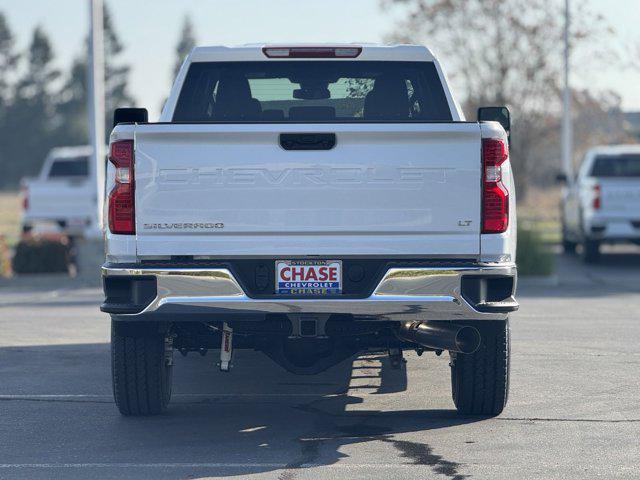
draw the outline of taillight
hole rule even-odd
[[[109,160],[115,167],[115,185],[109,194],[108,203],[108,215],[109,229],[111,233],[129,235],[135,234],[134,173],[134,147],[133,140],[124,140],[111,143],[110,148]]]
[[[28,209],[29,205],[28,188],[29,187],[23,186],[21,188],[22,203],[22,207],[23,211],[29,210]]]
[[[269,58],[356,58],[362,53],[362,47],[353,47],[349,46],[341,47],[297,47],[275,46],[271,46],[262,48],[263,53]]]
[[[505,232],[508,226],[509,214],[509,205],[508,192],[502,181],[502,164],[508,159],[508,148],[506,144],[502,139],[487,138],[482,140],[482,180],[483,184],[482,197],[482,233],[485,234]]]
[[[593,186],[593,193],[592,208],[595,210],[600,210],[601,206],[601,189],[600,185],[597,184]]]
[[[593,201],[591,202],[591,206],[592,206],[594,210],[600,210],[600,207],[602,207],[602,200],[600,200],[600,185],[597,184],[593,186]]]

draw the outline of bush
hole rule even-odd
[[[18,274],[25,273],[51,273],[68,272],[70,263],[70,254],[68,242],[62,241],[28,239],[30,240],[23,240],[18,243],[12,263],[13,272]]]
[[[532,275],[537,275],[546,276],[552,274],[554,270],[554,256],[548,245],[543,242],[541,233],[530,225],[518,225],[517,259],[518,273],[523,276]]]

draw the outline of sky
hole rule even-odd
[[[321,2],[302,0],[108,0],[118,34],[126,48],[121,58],[131,66],[130,89],[139,106],[149,108],[151,120],[156,118],[172,82],[171,73],[175,58],[175,48],[185,15],[191,15],[199,45],[229,45],[259,42],[381,42],[392,29],[401,14],[398,10],[386,11],[381,9],[379,0],[325,0]],[[87,32],[89,0],[0,0],[0,9],[7,17],[20,49],[27,47],[33,27],[42,25],[52,40],[58,67],[65,70],[82,49],[82,44]],[[612,40],[614,50],[624,53],[640,45],[640,0],[573,0],[588,1],[594,11],[603,15],[616,32]],[[624,110],[640,110],[640,69],[605,66],[581,72],[574,80],[576,86],[587,86],[596,90],[613,90],[621,96]],[[445,68],[447,58],[441,58]]]

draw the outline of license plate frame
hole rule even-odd
[[[294,260],[280,259],[275,261],[275,294],[280,295],[318,296],[341,295],[343,286],[342,275],[342,260]],[[294,271],[293,267],[297,267]]]

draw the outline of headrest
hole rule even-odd
[[[385,93],[385,94],[397,96],[402,95],[407,96],[407,88],[405,79],[393,74],[383,74],[376,78],[374,85],[372,90],[377,90]]]
[[[243,75],[232,73],[227,73],[222,75],[219,81],[216,99],[216,104],[224,104],[232,102],[245,102],[252,98],[248,80]]]
[[[237,74],[223,74],[219,81],[214,110],[214,118],[219,119],[257,119],[261,111],[261,106],[260,102],[252,97],[248,80],[244,76]]]
[[[406,82],[403,78],[390,74],[384,74],[375,79],[373,89],[365,96],[364,115],[365,119],[404,119],[408,118],[409,112],[409,105],[408,92]]]

